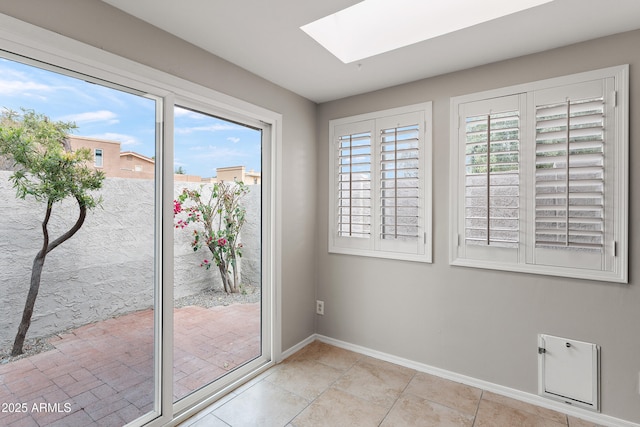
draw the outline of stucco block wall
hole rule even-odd
[[[154,182],[149,180],[114,178],[107,178],[99,193],[103,198],[102,206],[89,212],[83,226],[77,234],[50,253],[45,261],[39,293],[28,338],[39,337],[153,306],[154,286]],[[0,325],[0,346],[11,343],[18,327],[30,282],[32,261],[42,244],[41,222],[44,216],[45,206],[32,199],[17,199],[9,178],[11,172],[0,171],[0,255]],[[222,289],[218,269],[214,267],[209,270],[199,267],[200,262],[208,255],[208,251],[194,253],[190,245],[191,227],[175,230],[174,259],[174,297],[178,298],[199,293],[212,287]],[[242,283],[260,286],[260,186],[252,186],[243,203],[247,211],[247,225],[240,237],[246,249],[242,261]],[[76,203],[69,200],[55,205],[50,223],[50,237],[55,238],[66,231],[76,220],[78,212]],[[200,188],[199,184],[175,183],[176,196],[185,186]]]

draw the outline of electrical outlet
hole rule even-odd
[[[324,315],[324,301],[318,300],[316,302],[316,313],[319,315]]]

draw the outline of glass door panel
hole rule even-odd
[[[175,171],[174,178],[174,264],[173,397],[176,402],[229,374],[262,354],[261,312],[262,272],[262,199],[261,180],[262,134],[261,130],[184,107],[175,107],[174,146]]]
[[[17,140],[3,142],[5,156],[0,158],[0,296],[0,401],[9,405],[0,412],[0,425],[83,425],[120,426],[142,417],[153,418],[159,411],[154,335],[156,287],[155,260],[156,185],[155,174],[157,101],[95,80],[91,82],[0,57],[0,85],[2,89],[2,106],[16,113],[3,112],[2,132],[18,127],[46,126],[64,122],[76,125],[61,128],[68,138],[59,138],[51,145],[25,145],[32,157],[42,156],[40,164],[20,159]],[[16,193],[15,183],[24,183],[22,172],[35,186],[26,185],[29,191]],[[24,326],[30,321],[23,343],[15,344],[21,322]],[[41,267],[35,260],[44,247],[47,254]],[[84,220],[81,207],[89,200],[95,201],[95,209],[90,201]],[[25,317],[22,311],[29,311],[30,301],[35,302],[32,314]],[[62,237],[79,226],[69,239]]]

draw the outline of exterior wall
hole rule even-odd
[[[120,164],[120,143],[115,141],[100,140],[76,136],[69,136],[72,150],[76,150],[79,148],[89,148],[94,156],[95,159],[95,150],[99,149],[103,150],[103,167],[97,167],[95,168],[101,170],[108,176],[119,176],[121,167]]]
[[[639,30],[416,82],[320,105],[318,109],[318,206],[328,206],[328,123],[331,119],[433,100],[433,226],[434,263],[427,264],[327,254],[328,211],[321,209],[318,224],[318,299],[325,301],[325,316],[317,316],[317,333],[464,375],[533,394],[537,393],[537,334],[543,333],[599,344],[602,349],[601,401],[603,414],[640,423],[640,395],[638,391],[638,374],[640,370],[640,340],[637,335],[640,322],[640,264],[636,262],[640,247],[637,225],[640,220],[639,171],[632,168],[630,179],[630,281],[629,285],[449,266],[449,246],[449,131],[450,97],[622,64],[630,63],[630,165],[640,163],[640,150],[636,149],[640,123],[640,67],[637,47],[640,42]]]
[[[147,179],[153,179],[155,171],[155,163],[153,159],[150,159],[132,152],[120,152],[120,165],[119,175],[111,175],[116,176],[131,178],[143,177]]]
[[[53,251],[46,258],[38,297],[28,338],[38,337],[153,306],[154,186],[151,180],[107,178],[100,193],[103,197],[102,207],[92,210],[78,233]],[[41,222],[44,215],[44,205],[31,199],[16,199],[15,192],[8,178],[12,172],[0,171],[0,226],[0,325],[0,347],[12,342],[17,331],[29,285],[33,259],[42,244]],[[199,267],[205,253],[193,253],[190,244],[190,228],[175,230],[175,267],[174,290],[176,298],[198,293],[212,287],[221,288],[221,282],[217,268],[205,269]],[[260,186],[254,186],[242,202],[247,210],[247,223],[240,237],[246,249],[242,260],[242,283],[260,286]],[[54,205],[49,234],[55,238],[68,229],[75,221],[78,211],[76,204],[68,201]],[[185,187],[185,183],[176,183],[176,195]],[[188,184],[187,187],[197,188],[200,184]]]
[[[217,174],[215,178],[214,178],[216,182],[226,182],[241,181],[248,185],[261,184],[261,176],[260,172],[256,172],[252,170],[247,172],[245,166],[235,166],[233,167],[217,168],[216,172]]]

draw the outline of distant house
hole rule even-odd
[[[73,150],[84,147],[90,149],[93,154],[93,163],[96,168],[104,171],[106,177],[146,179],[154,179],[155,173],[155,161],[154,159],[132,151],[121,152],[121,143],[116,141],[107,140],[80,136],[70,136],[69,139]],[[198,182],[202,181],[201,176],[181,174],[175,174],[173,178],[177,181]]]
[[[73,150],[84,147],[90,149],[93,154],[93,164],[96,168],[104,171],[106,177],[146,179],[154,179],[155,169],[155,163],[154,159],[132,151],[121,152],[121,142],[81,136],[68,136]],[[241,181],[248,185],[261,184],[261,173],[253,170],[246,172],[244,166],[234,166],[232,167],[217,168],[217,176],[213,178],[202,178],[198,175],[174,174],[174,180],[182,182],[220,182]]]
[[[214,182],[226,182],[241,181],[247,185],[254,185],[261,184],[261,173],[253,170],[246,172],[245,166],[234,166],[230,167],[216,168],[217,176],[211,180]]]

